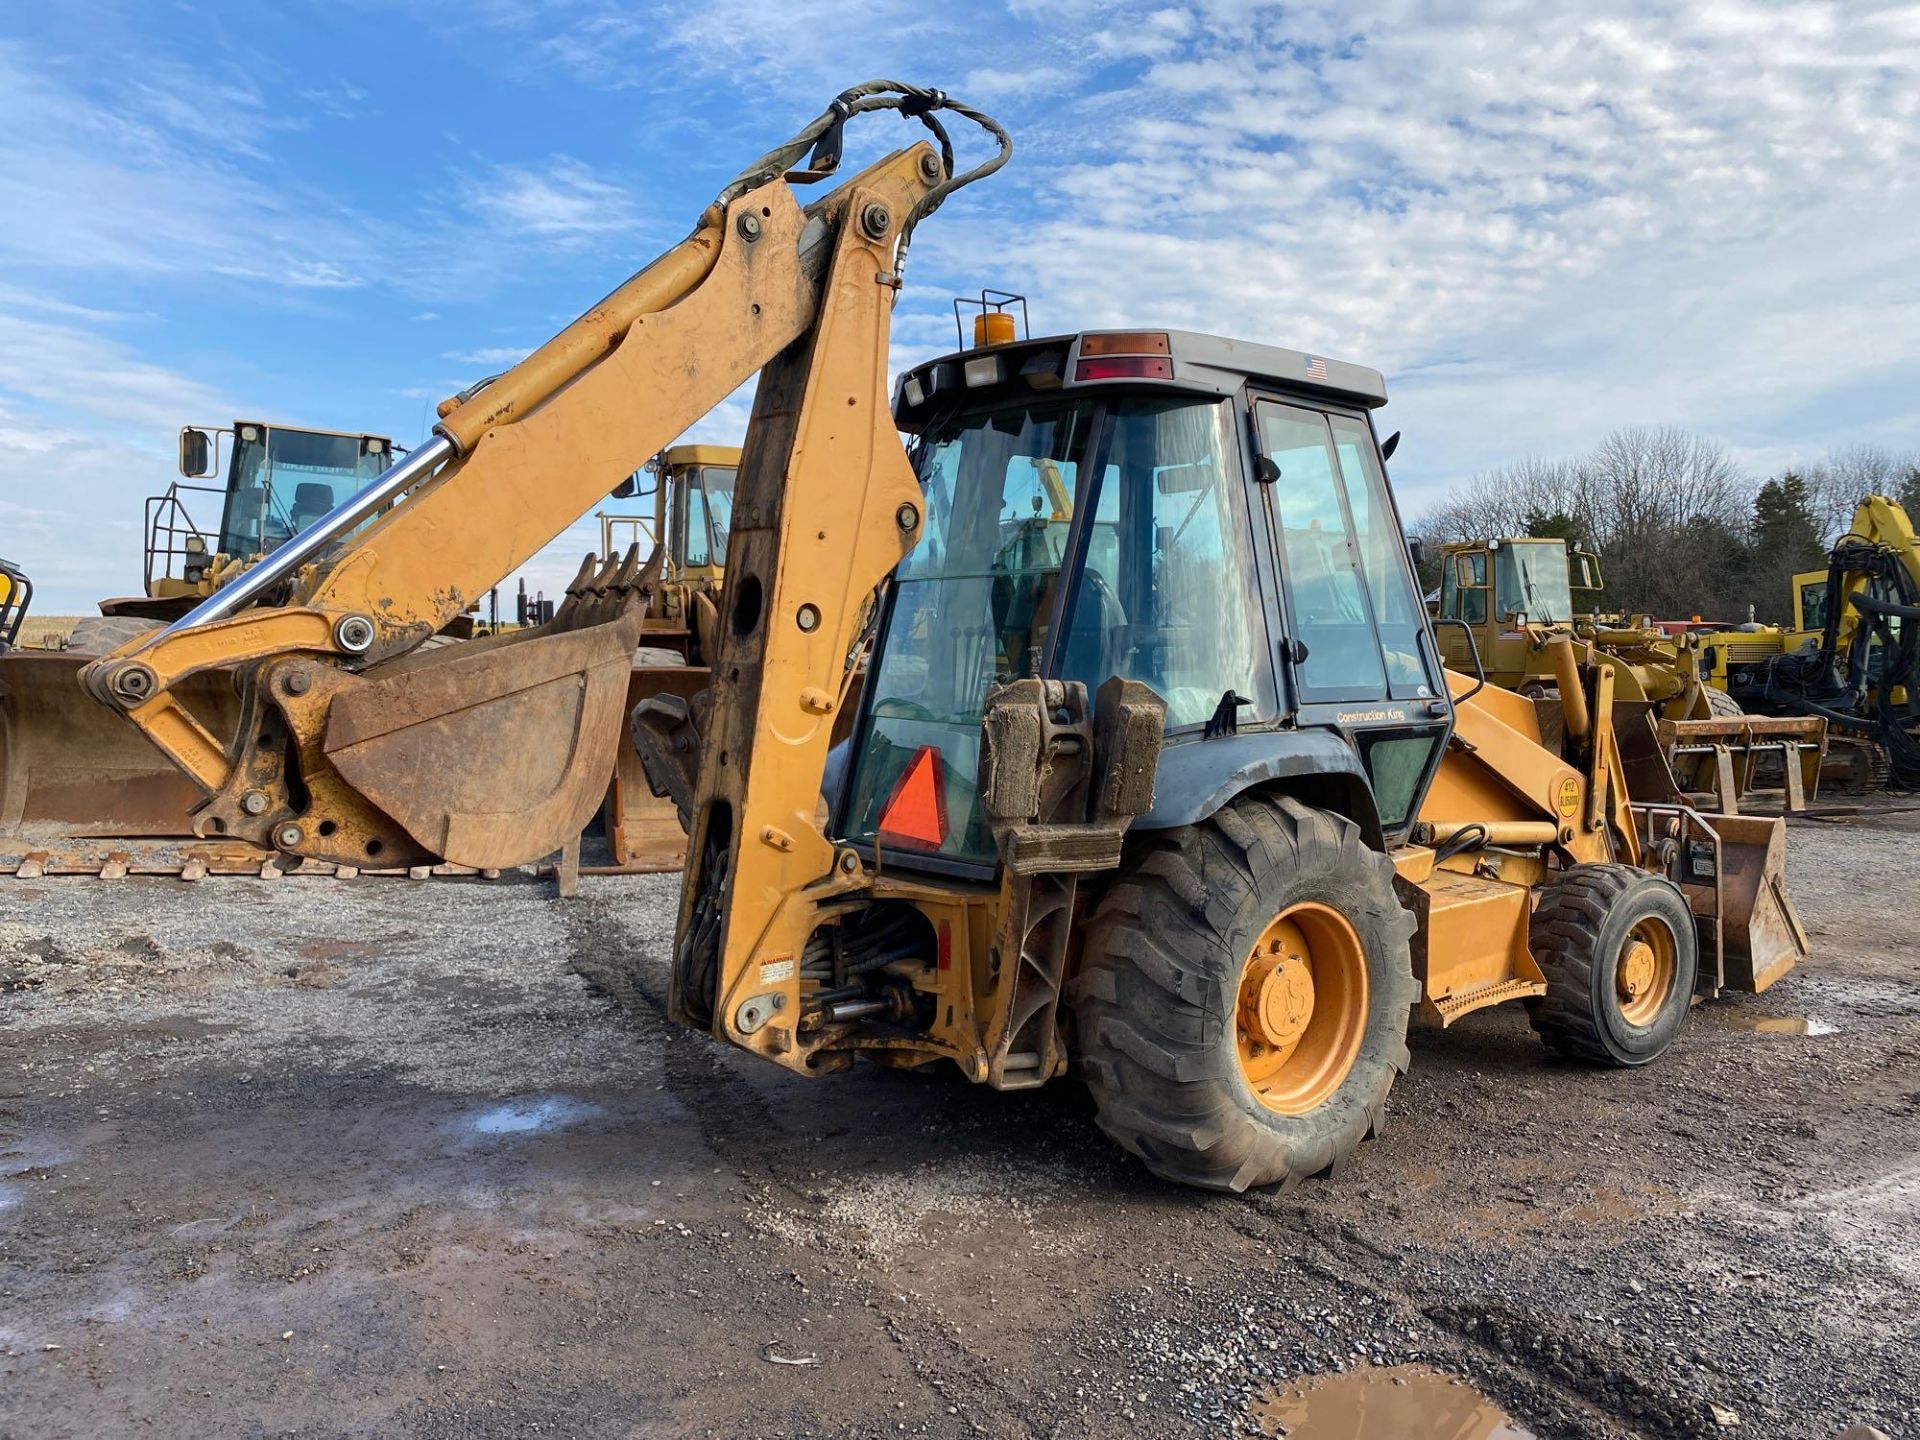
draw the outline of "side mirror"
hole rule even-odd
[[[1396,431],[1388,437],[1381,447],[1381,457],[1383,461],[1391,459],[1397,448],[1400,441],[1402,432]]]
[[[638,493],[638,472],[622,480],[609,493],[609,497],[613,499],[631,499]]]
[[[1427,561],[1427,552],[1424,540],[1417,537],[1410,537],[1407,543],[1408,552],[1410,561],[1416,573],[1423,569]]]
[[[1594,592],[1605,588],[1601,572],[1599,558],[1593,551],[1574,550],[1571,555],[1571,589]]]
[[[1464,589],[1482,589],[1487,587],[1486,566],[1486,556],[1484,551],[1462,551],[1454,554],[1455,579],[1458,587]]]
[[[184,427],[179,434],[178,468],[181,477],[191,479],[206,478],[211,474],[212,446],[210,438],[205,431]]]

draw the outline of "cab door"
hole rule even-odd
[[[1444,553],[1439,617],[1461,623],[1436,626],[1435,637],[1446,666],[1462,674],[1474,672],[1474,644],[1483,663],[1491,656],[1496,630],[1493,624],[1492,581],[1493,569],[1490,551],[1485,545],[1452,546]],[[1471,628],[1473,645],[1464,627]]]
[[[1280,657],[1289,676],[1299,725],[1334,725],[1350,736],[1372,780],[1381,826],[1391,834],[1409,823],[1437,762],[1451,720],[1427,622],[1369,424],[1364,417],[1258,397],[1252,405],[1258,472],[1282,583],[1283,634]]]

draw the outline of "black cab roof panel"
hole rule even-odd
[[[956,352],[912,368],[901,376],[895,394],[895,418],[901,429],[915,432],[924,417],[976,398],[983,401],[1046,391],[1126,384],[1217,395],[1235,394],[1247,383],[1318,394],[1373,409],[1386,403],[1384,379],[1377,370],[1309,352],[1183,330],[1102,330],[1036,338]]]

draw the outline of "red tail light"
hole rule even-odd
[[[1080,360],[1076,367],[1076,382],[1129,378],[1169,380],[1173,378],[1171,360],[1167,358],[1138,356]]]

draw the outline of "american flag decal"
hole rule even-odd
[[[1325,381],[1329,378],[1326,359],[1310,355],[1305,357],[1306,379]]]

